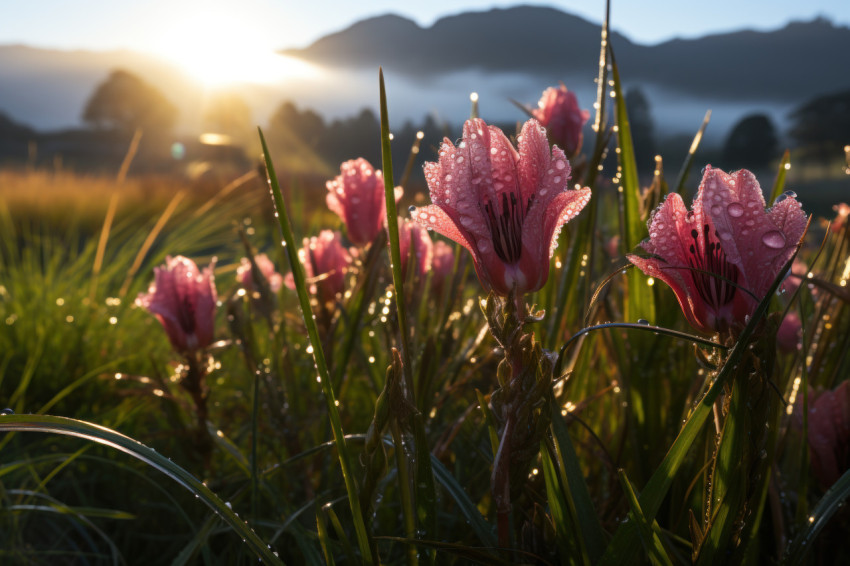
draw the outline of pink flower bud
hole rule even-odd
[[[328,192],[326,199],[329,209],[338,215],[345,223],[348,237],[355,245],[362,247],[371,242],[383,227],[386,217],[386,207],[383,176],[380,170],[375,171],[369,162],[362,158],[343,162],[340,167],[341,174],[326,184]],[[400,199],[403,192],[401,187],[395,187],[396,202]]]
[[[433,249],[433,243],[428,233],[423,227],[416,223],[405,219],[399,218],[399,238],[402,275],[403,279],[407,279],[407,271],[412,245],[414,257],[416,263],[417,277],[424,278],[431,265]]]
[[[257,265],[269,284],[270,290],[275,293],[279,291],[283,281],[283,277],[276,271],[273,263],[266,254],[258,254],[254,258]],[[236,278],[239,283],[245,290],[250,292],[254,290],[256,286],[253,279],[251,269],[251,263],[247,258],[243,257],[236,272]]]
[[[145,308],[155,315],[163,326],[174,349],[181,353],[190,353],[202,350],[212,343],[214,334],[214,320],[216,309],[217,293],[215,288],[213,271],[215,259],[201,273],[193,260],[180,256],[175,257],[167,256],[165,266],[154,268],[155,280],[150,286],[148,293],[140,293],[136,300],[136,304]]]
[[[845,381],[833,390],[827,390],[809,397],[808,430],[808,442],[813,474],[823,489],[827,489],[834,484],[843,473],[850,468],[850,382]]]
[[[344,292],[345,284],[345,275],[352,260],[350,253],[341,243],[341,234],[330,230],[322,230],[318,237],[304,238],[303,246],[298,252],[299,258],[304,267],[307,280],[310,285],[310,290],[322,305],[333,301]],[[290,272],[284,279],[285,284],[291,289],[295,288],[293,276]]]
[[[546,127],[553,142],[563,149],[567,156],[572,157],[580,151],[583,139],[582,128],[589,118],[589,111],[580,109],[575,95],[562,84],[558,88],[550,87],[545,90],[538,104],[538,109],[533,110],[532,114],[542,125]]]
[[[777,333],[777,344],[781,352],[786,353],[792,353],[798,351],[801,347],[802,327],[801,320],[798,313],[793,311],[789,311],[781,323]]]

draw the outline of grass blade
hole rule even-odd
[[[839,479],[823,496],[809,516],[805,526],[790,543],[785,557],[782,562],[783,565],[795,565],[804,563],[807,553],[811,549],[813,541],[835,513],[840,510],[844,502],[850,495],[850,470],[847,470]]]
[[[303,316],[313,351],[313,357],[326,401],[334,439],[338,453],[362,558],[366,564],[374,563],[368,534],[359,502],[359,490],[354,476],[328,369],[322,348],[322,343],[310,303],[304,268],[297,256],[297,246],[286,207],[262,130],[258,129],[263,150],[270,189],[284,246],[291,268]]]
[[[104,445],[128,454],[157,469],[190,491],[214,511],[242,538],[257,557],[269,564],[283,565],[283,563],[265,542],[217,496],[195,477],[169,459],[135,440],[110,429],[86,422],[62,417],[38,415],[4,415],[0,420],[0,431],[39,432],[77,437]]]

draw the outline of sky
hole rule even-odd
[[[325,34],[342,29],[355,21],[374,15],[392,12],[411,18],[422,26],[429,26],[438,18],[455,13],[516,5],[518,1],[496,2],[489,0],[432,0],[413,2],[382,0],[171,0],[0,0],[0,44],[19,43],[40,47],[99,50],[122,48],[160,53],[173,46],[171,36],[201,24],[215,32],[231,32],[234,39],[251,42],[269,49],[305,46]],[[612,27],[638,43],[655,43],[674,37],[697,37],[705,34],[747,28],[762,30],[777,29],[790,20],[811,19],[822,14],[839,24],[850,25],[850,1],[845,0],[631,0],[614,0],[612,4]],[[529,4],[551,6],[582,16],[594,22],[601,21],[604,11],[604,0],[555,0],[550,2],[523,2]]]

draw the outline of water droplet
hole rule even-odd
[[[640,318],[642,319],[638,319],[637,324],[645,325],[649,325],[650,324],[648,320],[644,319]]]
[[[737,202],[732,202],[727,207],[727,213],[731,216],[737,218],[741,217],[744,213],[744,208],[741,204]]]
[[[713,205],[711,208],[711,212],[713,216],[718,216],[722,213],[722,208],[718,205]]]
[[[409,205],[408,211],[411,213],[415,212],[416,208],[415,206],[411,205],[410,207]]]
[[[773,249],[780,249],[784,247],[786,243],[786,239],[783,233],[777,230],[772,230],[765,233],[762,237],[762,243],[766,246]]]
[[[790,190],[788,190],[783,193],[783,195],[787,198],[795,198],[798,196],[797,195],[794,191]]]
[[[13,415],[15,414],[13,409],[9,408],[5,408],[1,410],[0,411],[0,416]]]

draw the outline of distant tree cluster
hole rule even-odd
[[[173,104],[167,100],[161,92],[132,73],[122,70],[114,70],[105,81],[98,86],[87,102],[83,114],[83,121],[99,129],[112,129],[131,133],[140,128],[146,132],[168,132],[173,128],[177,117],[177,111]]]
[[[341,162],[362,156],[379,168],[381,167],[380,122],[375,113],[367,108],[352,117],[326,122],[322,116],[310,109],[298,109],[292,101],[284,101],[271,118],[265,133],[274,152],[291,158],[298,156],[319,156],[330,169],[335,169]],[[451,135],[447,127],[439,125],[431,116],[427,116],[420,126],[408,121],[399,129],[393,131],[393,147],[395,166],[400,169],[395,174],[401,174],[401,169],[419,131],[423,132],[424,143],[416,161],[420,163],[427,159],[433,159],[435,150],[444,135]],[[420,166],[413,171],[420,171]]]
[[[293,102],[285,101],[275,111],[266,129],[266,136],[275,153],[286,157],[290,165],[303,170],[334,170],[339,162],[362,156],[379,167],[381,160],[379,119],[371,109],[363,109],[355,116],[328,122],[314,110],[297,108]],[[140,128],[147,137],[169,134],[176,122],[177,110],[160,91],[130,72],[115,69],[94,91],[84,109],[83,120],[96,129],[129,134]],[[827,161],[843,155],[843,148],[850,143],[850,90],[819,97],[796,108],[790,115],[792,125],[788,133],[804,157]],[[780,151],[780,134],[769,116],[761,113],[745,116],[731,129],[722,148],[722,165],[729,168],[764,168],[777,158]],[[208,100],[202,112],[203,124],[206,130],[229,135],[236,144],[250,146],[254,130],[250,107],[237,93],[221,93]],[[638,166],[644,178],[651,172],[658,149],[650,104],[641,88],[629,88],[625,97]],[[424,133],[423,147],[416,159],[417,164],[433,158],[442,138],[451,135],[450,129],[428,116],[420,126],[408,122],[394,132],[393,148],[398,168],[404,166],[405,158],[419,131]]]

